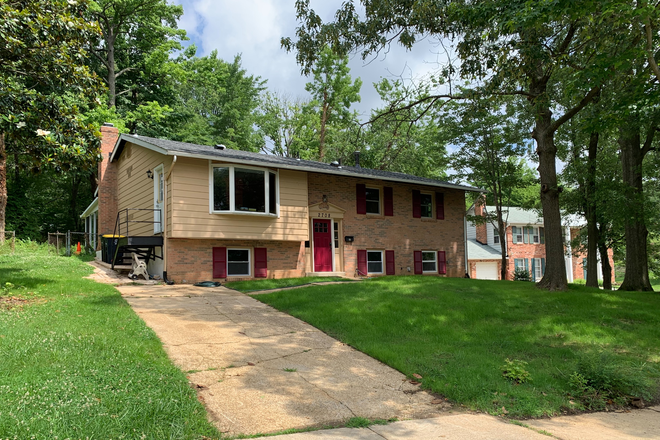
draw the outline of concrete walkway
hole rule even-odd
[[[338,425],[353,417],[413,419],[432,417],[448,413],[450,405],[412,384],[399,372],[350,347],[339,342],[306,323],[276,310],[246,295],[224,288],[207,288],[187,286],[160,286],[122,285],[117,288],[138,314],[159,336],[170,358],[184,371],[197,389],[213,420],[221,431],[230,434],[249,434],[273,432],[291,428]]]
[[[404,420],[399,422],[356,429],[344,428],[323,430],[273,437],[281,440],[402,439],[498,439],[548,440],[541,430],[563,440],[630,439],[660,439],[660,407],[617,413],[600,413],[523,421],[530,429],[488,415],[463,413],[411,383],[399,372],[331,338],[312,326],[261,303],[246,295],[224,288],[203,288],[188,286],[172,286],[123,285],[117,287],[138,314],[159,336],[169,356],[187,375],[220,431],[231,435],[242,434],[270,433],[292,428],[324,427],[343,424],[352,417]]]

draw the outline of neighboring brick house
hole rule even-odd
[[[136,252],[148,259],[149,271],[179,283],[224,279],[297,277],[316,274],[354,276],[417,274],[462,277],[466,274],[465,209],[465,192],[476,188],[398,173],[295,159],[228,149],[222,146],[203,146],[133,135],[119,135],[114,127],[103,126],[102,159],[99,165],[99,197],[85,212],[85,224],[98,233],[123,235],[118,244],[125,253]]]
[[[511,280],[517,268],[528,270],[533,281],[539,281],[545,272],[545,233],[543,219],[536,211],[513,207],[507,207],[504,212],[506,227],[505,235],[507,255],[507,279]],[[501,245],[496,226],[490,223],[476,225],[472,222],[467,222],[468,260],[470,277],[480,279],[500,279],[501,269]],[[570,245],[572,238],[576,237],[582,227],[581,221],[573,217],[565,217],[562,221],[566,250],[565,259],[568,282],[586,278],[586,253],[573,251]],[[495,213],[495,207],[476,204],[468,209],[468,216],[483,215],[487,213]],[[602,280],[602,267],[598,263],[598,279]],[[611,249],[608,257],[613,268],[612,253]]]

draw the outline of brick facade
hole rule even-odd
[[[214,247],[241,248],[251,249],[258,247],[267,249],[268,269],[268,278],[287,278],[304,276],[305,268],[304,243],[300,242],[237,240],[191,239],[179,239],[169,238],[168,243],[168,250],[167,273],[168,278],[178,283],[191,283],[213,279],[213,266],[212,253]],[[254,255],[251,251],[252,272],[254,267]],[[242,278],[236,277],[230,277],[231,280],[237,280]]]
[[[345,211],[341,224],[342,235],[340,241],[343,248],[344,264],[343,272],[348,276],[354,276],[357,268],[357,250],[395,250],[395,275],[408,275],[414,273],[414,265],[413,252],[417,250],[446,251],[447,269],[446,277],[462,277],[465,273],[464,225],[465,201],[464,191],[392,182],[310,173],[308,179],[310,205],[322,202],[325,194],[328,203],[338,206]],[[357,214],[356,207],[356,185],[360,183],[372,187],[382,188],[388,186],[393,188],[393,216]],[[414,218],[412,210],[412,190],[444,193],[445,220],[435,219],[435,209],[433,219]],[[354,243],[344,243],[344,236],[354,236]]]
[[[481,223],[476,225],[476,239],[479,243],[484,244],[488,244],[488,239],[487,228],[489,226],[485,223]],[[475,216],[484,216],[484,202],[483,197],[475,203]]]
[[[117,195],[117,163],[110,163],[109,157],[116,143],[119,136],[118,129],[114,127],[102,126],[101,129],[102,136],[101,147],[101,153],[102,159],[98,165],[98,197],[99,201],[98,222],[98,234],[112,234],[114,230],[116,219],[118,206]]]

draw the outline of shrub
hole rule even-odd
[[[504,365],[501,368],[503,376],[508,379],[517,384],[521,384],[527,382],[532,381],[531,374],[524,368],[527,366],[527,362],[517,359],[511,360],[507,358]]]
[[[609,353],[596,353],[582,357],[577,365],[577,370],[569,376],[569,383],[574,397],[578,399],[587,410],[602,410],[609,404],[625,405],[633,398],[651,399],[654,385],[647,377],[644,370],[650,368],[645,365],[641,365],[636,367],[617,360]]]
[[[519,268],[515,270],[513,279],[515,280],[513,281],[531,281],[531,277],[529,271],[522,269]]]

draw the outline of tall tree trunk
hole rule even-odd
[[[107,66],[108,73],[107,77],[109,100],[109,108],[115,107],[116,103],[116,76],[115,53],[115,36],[112,28],[110,28],[106,37],[107,53]]]
[[[559,189],[557,184],[556,165],[556,147],[554,143],[554,132],[552,128],[552,113],[546,103],[536,103],[536,120],[532,135],[537,144],[537,153],[539,157],[539,163],[538,170],[540,174],[541,186],[541,198],[545,232],[546,266],[545,274],[537,286],[549,290],[567,290],[567,282],[561,220],[559,205]],[[532,89],[537,88],[537,97],[545,93],[547,83],[534,85],[533,80]]]
[[[5,237],[6,210],[8,197],[7,190],[7,177],[6,173],[7,161],[5,143],[5,134],[0,131],[0,243],[4,243]]]
[[[586,285],[590,287],[598,287],[597,259],[598,239],[598,231],[596,215],[596,199],[595,195],[596,187],[596,161],[599,136],[599,132],[593,132],[590,136],[588,149],[587,176],[585,186],[585,214],[587,222],[587,233],[588,237],[587,252],[587,270]]]
[[[69,209],[72,221],[74,226],[74,230],[77,231],[80,229],[80,218],[77,211],[77,199],[80,186],[81,180],[78,176],[74,175],[72,177],[72,184],[69,203]]]
[[[625,272],[624,281],[618,290],[629,291],[653,291],[649,280],[647,254],[647,242],[648,232],[644,217],[644,205],[642,171],[642,163],[645,153],[641,145],[640,126],[633,116],[620,126],[618,142],[620,149],[624,184],[628,186],[629,193],[625,200],[626,206],[625,231],[626,254],[625,261]],[[655,126],[650,128],[655,131]]]
[[[496,205],[497,224],[498,226],[498,233],[500,238],[501,258],[501,280],[506,280],[508,272],[507,269],[508,264],[507,253],[507,245],[506,232],[506,227],[504,223],[502,212],[502,204],[501,202]]]
[[[608,252],[609,252],[608,248],[605,242],[602,227],[598,227],[598,247],[600,255],[601,261],[602,270],[603,278],[603,289],[608,290],[612,290],[612,268],[610,264],[609,256]]]

